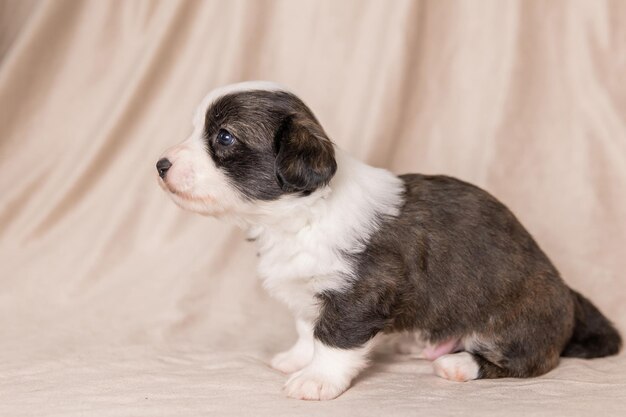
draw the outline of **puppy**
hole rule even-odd
[[[298,97],[274,84],[265,82],[246,82],[215,89],[204,98],[193,118],[193,134],[184,142],[166,151],[157,164],[160,185],[181,208],[232,221],[244,228],[259,247],[259,273],[265,288],[293,311],[299,338],[293,347],[272,359],[272,366],[290,376],[284,388],[288,397],[324,401],[342,394],[367,363],[367,356],[380,333],[416,331],[427,344],[422,356],[433,361],[435,374],[453,381],[508,377],[535,377],[556,367],[560,356],[590,358],[616,354],[622,345],[619,333],[592,303],[564,283],[557,270],[513,214],[486,191],[451,177],[414,174],[399,175],[361,163],[335,147],[309,108]]]

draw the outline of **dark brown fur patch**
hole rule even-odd
[[[276,162],[276,174],[282,189],[288,192],[299,191],[309,193],[329,182],[336,172],[337,166],[334,156],[334,147],[317,122],[301,115],[296,114],[285,119],[275,138]]]
[[[284,91],[250,91],[228,94],[218,98],[206,112],[204,134],[209,152],[217,167],[225,172],[232,184],[247,198],[261,200],[274,200],[285,194],[301,192],[307,194],[328,183],[336,171],[333,145],[311,111],[298,97]],[[226,130],[236,137],[235,144],[228,146],[221,146],[215,139],[220,129]]]
[[[322,308],[315,330],[315,336],[328,345],[348,349],[360,346],[379,332],[402,330],[420,330],[432,343],[475,335],[480,342],[470,348],[481,368],[481,377],[523,377],[539,375],[553,368],[573,335],[575,306],[572,294],[555,268],[530,235],[507,208],[486,192],[469,184],[447,176],[402,175],[406,188],[404,205],[398,217],[381,219],[381,226],[368,243],[365,251],[352,257],[356,277],[352,286],[344,292],[327,291],[318,295]]]

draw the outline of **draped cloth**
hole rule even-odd
[[[240,80],[267,79],[291,87],[314,111],[334,143],[365,161],[401,173],[449,174],[483,187],[509,206],[545,250],[570,285],[590,298],[626,332],[626,4],[622,1],[262,1],[73,1],[1,0],[0,5],[0,416],[127,416],[474,415],[587,415],[596,410],[604,415],[622,415],[626,407],[626,355],[591,361],[568,359],[547,375],[533,379],[480,380],[463,384],[437,379],[426,361],[395,355],[379,355],[344,395],[328,403],[289,401],[280,391],[285,377],[266,366],[272,354],[289,346],[296,339],[293,321],[287,310],[264,292],[255,273],[255,250],[238,229],[222,222],[180,210],[157,185],[155,163],[162,151],[190,134],[193,109],[206,92],[215,87]]]

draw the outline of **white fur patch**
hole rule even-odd
[[[257,202],[240,218],[253,227],[260,257],[258,269],[265,288],[274,296],[286,303],[296,316],[312,321],[317,317],[318,307],[315,294],[325,290],[342,290],[349,286],[353,278],[352,267],[344,255],[363,251],[367,240],[378,229],[377,218],[382,215],[397,216],[402,201],[403,183],[399,178],[388,171],[371,167],[353,159],[340,150],[336,150],[337,172],[328,186],[313,193],[309,197],[289,196],[271,202]]]
[[[478,379],[480,369],[478,364],[470,353],[466,352],[461,352],[459,353],[443,355],[433,362],[434,373],[438,376],[453,381],[462,382]]]
[[[315,340],[313,360],[309,365],[292,375],[285,385],[284,390],[289,397],[297,399],[310,400],[327,400],[334,399],[348,389],[353,378],[363,369],[367,366],[367,356],[369,352],[371,343],[359,349],[347,350],[329,347]]]

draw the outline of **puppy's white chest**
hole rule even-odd
[[[317,241],[310,231],[304,230],[293,234],[264,234],[258,237],[259,259],[258,271],[264,286],[272,295],[282,301],[296,314],[303,317],[315,315],[317,309],[316,294],[326,290],[339,290],[346,285],[350,269],[341,254],[333,250],[331,245]]]

